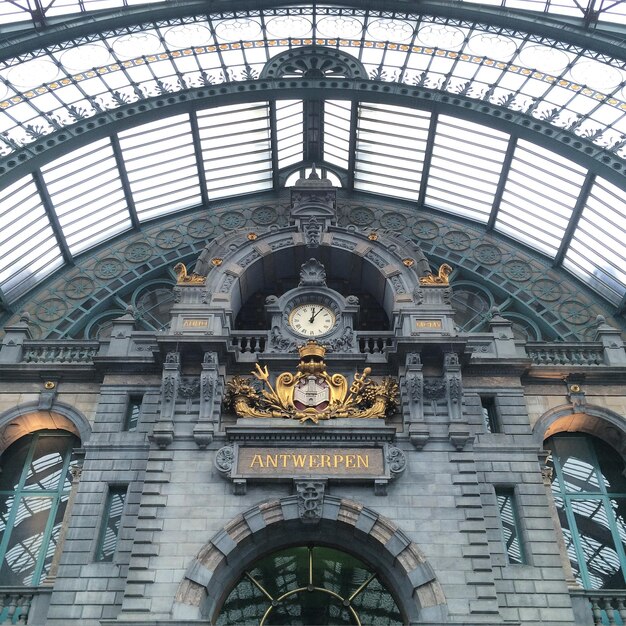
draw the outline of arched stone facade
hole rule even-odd
[[[54,402],[49,409],[41,409],[38,404],[30,403],[18,406],[0,414],[0,453],[6,449],[19,438],[39,430],[65,430],[78,436],[83,444],[88,440],[91,433],[91,427],[88,421],[79,411],[64,403]]]
[[[434,571],[417,545],[393,522],[358,502],[331,496],[324,496],[320,523],[314,526],[306,525],[299,519],[297,495],[264,502],[242,513],[225,526],[199,553],[188,568],[184,580],[180,583],[172,613],[174,619],[208,619],[214,621],[226,596],[245,568],[260,556],[285,547],[306,544],[319,544],[351,551],[370,564],[393,591],[406,623],[428,622],[447,623],[447,606],[445,596]]]
[[[540,417],[533,430],[534,436],[538,443],[542,444],[544,440],[553,435],[562,432],[580,432],[592,435],[605,441],[626,458],[626,421],[624,417],[604,407],[585,403],[584,408],[573,404],[566,404],[555,407]]]

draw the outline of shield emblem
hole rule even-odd
[[[293,402],[297,410],[303,410],[308,408],[312,408],[320,412],[324,410],[329,404],[330,394],[328,382],[323,378],[310,375],[301,378],[297,383],[294,390]]]

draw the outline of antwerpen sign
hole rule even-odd
[[[291,477],[304,475],[354,478],[359,477],[380,477],[385,473],[382,448],[365,449],[361,448],[268,448],[240,447],[237,459],[237,474],[251,478],[262,475]]]
[[[245,493],[245,485],[248,481],[261,482],[296,480],[303,478],[328,479],[333,481],[372,482],[382,486],[405,470],[406,458],[402,450],[387,443],[364,447],[303,446],[284,447],[275,445],[259,447],[242,445],[234,443],[218,449],[214,464],[221,474],[233,481],[236,493]]]

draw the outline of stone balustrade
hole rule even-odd
[[[96,341],[87,342],[81,341],[47,341],[43,342],[25,341],[23,347],[22,362],[27,363],[66,363],[89,364],[93,363],[93,357],[98,353],[99,343]]]
[[[358,336],[358,340],[359,352],[363,354],[384,354],[390,350],[394,345],[394,333],[390,332],[385,334],[379,333],[370,335],[361,333]]]
[[[231,334],[232,345],[241,353],[246,354],[260,354],[265,352],[268,341],[267,332],[259,332],[259,333],[240,331],[233,331]]]
[[[590,591],[585,591],[584,594],[590,603],[593,620],[592,622],[594,626],[605,625],[622,625],[626,623],[626,591],[612,590],[601,590],[596,592]]]
[[[28,624],[29,616],[31,605],[36,594],[37,590],[33,588],[0,587],[0,624]]]
[[[538,365],[563,365],[574,366],[578,365],[587,366],[596,366],[605,364],[605,359],[603,345],[599,342],[575,343],[553,343],[551,344],[530,342],[526,344],[526,351],[533,364]]]

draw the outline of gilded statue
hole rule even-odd
[[[225,405],[240,417],[297,419],[301,422],[325,420],[336,418],[382,418],[395,412],[397,408],[398,383],[389,377],[378,383],[368,378],[372,368],[364,368],[362,375],[356,372],[350,385],[346,377],[340,374],[328,374],[324,360],[325,347],[310,339],[305,346],[299,347],[300,359],[296,373],[284,372],[277,376],[273,386],[270,380],[268,366],[262,367],[257,363],[252,374],[264,386],[260,392],[256,389],[252,379],[236,375],[228,382],[225,397]]]
[[[430,272],[425,276],[419,278],[419,282],[420,286],[449,286],[449,275],[453,272],[452,267],[445,263],[440,266],[437,276]]]
[[[177,284],[180,285],[182,284],[187,285],[204,285],[205,283],[206,277],[196,274],[197,273],[188,274],[187,270],[186,265],[181,262],[174,266],[174,270],[177,276]]]

